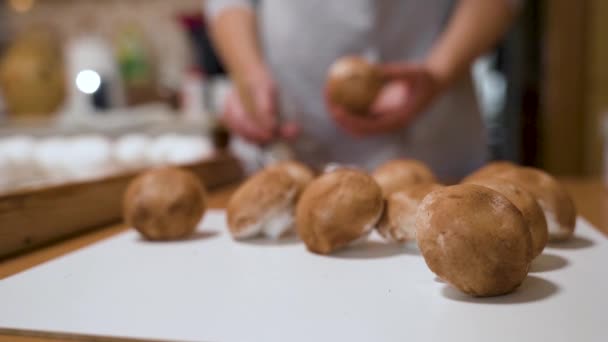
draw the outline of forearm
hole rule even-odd
[[[435,44],[426,60],[426,64],[442,86],[447,87],[469,70],[474,60],[492,47],[508,29],[516,13],[516,7],[513,0],[459,0],[454,13],[449,21],[448,26]]]
[[[255,15],[251,8],[243,7],[228,8],[221,12],[211,20],[211,34],[216,48],[228,70],[233,78],[240,79],[251,73],[264,68],[264,65],[257,37],[257,28]]]

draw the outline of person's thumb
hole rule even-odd
[[[371,111],[372,115],[376,116],[381,115],[385,115],[391,113],[401,112],[406,105],[406,103],[410,100],[411,94],[411,88],[407,82],[398,81],[394,81],[387,84],[379,95],[375,100],[372,106]]]
[[[390,81],[393,80],[405,80],[407,81],[415,77],[418,73],[419,67],[413,64],[403,63],[385,63],[379,67],[384,78]]]

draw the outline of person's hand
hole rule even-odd
[[[358,137],[381,134],[398,130],[408,125],[421,113],[428,107],[440,92],[442,88],[439,81],[425,65],[405,63],[397,63],[393,64],[385,64],[380,66],[387,81],[371,108],[371,112],[366,116],[360,116],[350,113],[340,106],[332,103],[328,100],[327,91],[325,96],[328,108],[335,121],[349,133]]]
[[[255,70],[246,76],[235,81],[235,85],[227,95],[222,116],[222,121],[231,131],[251,142],[262,144],[268,143],[275,139],[280,138],[290,139],[296,135],[298,128],[292,123],[278,124],[277,92],[276,85],[266,70]]]

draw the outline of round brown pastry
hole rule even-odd
[[[278,169],[266,169],[255,174],[239,187],[230,199],[227,208],[227,221],[230,232],[235,239],[245,239],[257,237],[262,235],[277,239],[293,228],[293,210],[298,194],[299,187],[297,181],[284,170]]]
[[[411,159],[400,159],[386,162],[375,169],[372,174],[373,177],[380,186],[385,197],[394,192],[402,190],[415,184],[428,183],[436,183],[437,181],[433,173],[427,165],[420,161]]]
[[[441,185],[432,183],[415,184],[401,191],[394,192],[386,197],[384,212],[377,226],[378,232],[387,240],[402,243],[415,239],[416,223],[416,214],[419,206],[425,196],[429,193],[442,187]]]
[[[133,227],[149,240],[173,240],[186,238],[194,232],[206,209],[206,192],[200,180],[191,172],[175,167],[164,167],[148,171],[134,179],[127,188],[123,203],[123,214],[125,222]]]
[[[498,178],[482,178],[480,179],[472,179],[469,183],[487,187],[500,193],[513,203],[520,211],[531,233],[533,252],[533,258],[541,254],[548,241],[548,229],[546,219],[543,211],[532,194],[516,184],[507,180]]]
[[[328,96],[331,102],[335,104],[340,105],[353,114],[360,115],[368,115],[371,107],[374,101],[378,95],[384,84],[384,78],[380,69],[377,65],[369,62],[363,58],[354,56],[347,56],[339,59],[334,62],[329,69],[327,83]]]
[[[532,253],[531,234],[520,211],[505,197],[499,193],[486,187],[470,184],[462,184],[443,188],[428,194],[421,203],[416,217],[416,236],[418,245],[429,268],[442,279],[462,291],[473,296],[493,296],[505,294],[515,290],[527,276]]]
[[[277,239],[293,230],[295,205],[299,196],[303,190],[313,178],[314,173],[304,165],[297,162],[290,161],[276,164],[258,172],[246,181],[230,198],[227,208],[227,223],[230,231],[234,239],[244,239],[256,237],[262,235],[273,239]]]
[[[546,172],[538,169],[527,167],[521,167],[504,171],[497,175],[497,177],[513,182],[529,192],[534,196],[544,213],[548,227],[549,241],[560,241],[569,239],[574,233],[576,218],[576,209],[572,199],[568,193],[558,181]]]
[[[302,195],[296,209],[296,223],[298,234],[311,252],[322,254],[328,254],[355,241],[369,233],[373,228],[382,214],[383,204],[381,190],[375,181],[367,174],[357,170],[344,168],[321,175],[308,186]]]
[[[315,174],[313,170],[307,166],[299,162],[290,160],[291,161],[283,161],[272,165],[267,168],[272,169],[284,169],[291,177],[295,179],[299,186],[300,187],[299,192],[303,191],[306,186],[315,178]]]
[[[519,166],[509,161],[494,161],[489,163],[478,169],[472,173],[462,180],[462,183],[466,183],[471,181],[475,179],[479,179],[491,177],[496,175],[504,171],[514,168],[516,168]]]

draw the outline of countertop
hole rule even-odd
[[[6,260],[0,261],[0,280],[40,264],[120,233],[127,229],[123,224],[117,224],[106,227],[53,244],[28,253],[16,256]],[[608,236],[608,188],[599,179],[560,179],[573,197],[579,214]],[[224,208],[236,185],[232,185],[210,193],[208,203],[210,208]],[[67,336],[60,337],[26,336],[21,337],[4,335],[0,335],[0,341],[30,342],[35,341],[67,341]],[[116,341],[116,339],[103,339],[96,340],[107,341]]]

